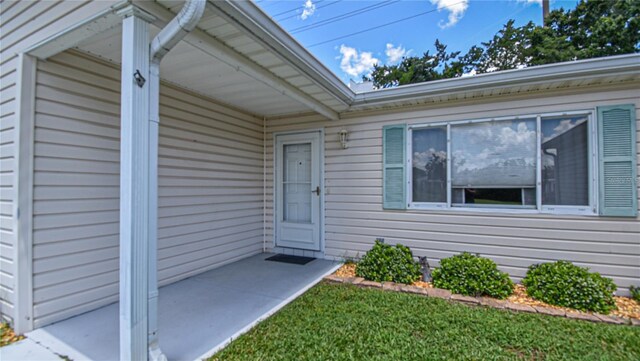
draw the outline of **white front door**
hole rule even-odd
[[[319,130],[314,132],[282,135],[276,136],[276,188],[275,192],[276,204],[276,246],[309,250],[320,251],[321,202],[322,194],[320,153],[321,149],[321,138]]]

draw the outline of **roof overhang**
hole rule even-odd
[[[349,110],[354,111],[374,107],[387,107],[399,104],[426,102],[437,100],[474,98],[486,95],[504,95],[539,90],[549,90],[572,87],[573,88],[640,80],[640,54],[630,54],[543,65],[519,69],[502,71],[408,85],[371,91],[357,94]]]
[[[584,89],[595,86],[610,85],[640,81],[640,53],[575,61],[441,80],[357,93],[352,90],[251,0],[228,1],[208,1],[205,14],[198,27],[183,40],[164,62],[161,74],[164,81],[204,95],[237,109],[259,117],[289,117],[314,112],[334,121],[344,115],[362,111],[389,110],[435,103],[452,103],[459,100],[492,98],[556,89]],[[182,6],[182,1],[164,0],[149,1],[123,0],[102,12],[71,26],[66,30],[29,49],[30,54],[44,59],[72,46],[115,63],[119,63],[119,8],[132,3],[156,18],[152,25],[158,29],[166,24]]]
[[[257,41],[265,44],[284,61],[302,71],[327,91],[347,105],[347,109],[335,109],[340,114],[356,112],[363,110],[384,109],[427,103],[500,95],[515,94],[530,91],[566,88],[580,88],[591,86],[640,80],[640,54],[631,54],[565,62],[518,69],[502,71],[375,90],[356,94],[333,73],[256,5],[252,0],[239,1],[210,1],[211,5],[226,14],[228,20],[236,22]]]

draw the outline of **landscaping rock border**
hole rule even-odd
[[[341,277],[334,275],[330,275],[323,278],[327,281],[335,283],[345,283],[360,287],[377,288],[387,291],[402,292],[422,295],[430,297],[438,298],[469,305],[481,306],[518,312],[537,313],[551,316],[590,321],[591,322],[624,325],[640,326],[640,321],[633,319],[595,313],[588,313],[579,311],[569,312],[548,307],[532,306],[510,302],[505,300],[494,299],[489,297],[474,297],[457,294],[453,294],[448,290],[436,288],[424,288],[411,285],[400,284],[392,282],[377,282],[365,280],[360,277]]]

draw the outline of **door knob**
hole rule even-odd
[[[315,194],[319,196],[321,191],[320,192],[320,187],[318,186],[317,185],[316,189],[311,191],[313,193],[317,193]]]

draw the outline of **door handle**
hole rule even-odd
[[[319,196],[321,191],[320,192],[320,187],[318,186],[317,185],[316,189],[311,191],[313,193],[314,193]]]

